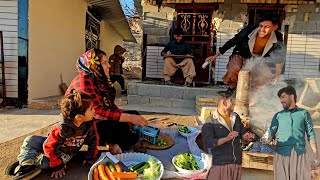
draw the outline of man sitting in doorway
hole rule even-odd
[[[161,53],[161,56],[164,56],[164,67],[163,72],[164,80],[166,85],[172,85],[172,83],[170,79],[170,77],[174,75],[179,68],[181,68],[184,76],[185,80],[184,86],[190,87],[192,83],[193,79],[196,75],[195,68],[193,61],[191,58],[175,58],[168,56],[171,55],[189,55],[191,54],[191,50],[187,43],[182,40],[182,36],[183,32],[182,29],[178,28],[173,31],[174,36],[174,40],[170,41],[165,47]]]

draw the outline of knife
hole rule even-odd
[[[127,166],[123,164],[124,163],[120,161],[113,156],[110,152],[106,152],[106,157],[114,164],[112,165],[118,164],[124,172],[131,172]]]

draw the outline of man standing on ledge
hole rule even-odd
[[[193,61],[191,58],[174,58],[169,56],[174,55],[189,55],[191,54],[191,50],[187,43],[183,41],[182,40],[182,36],[183,32],[182,29],[178,28],[173,31],[174,36],[174,40],[169,42],[165,47],[161,53],[161,56],[164,56],[164,65],[163,74],[166,86],[167,85],[172,85],[171,78],[176,72],[181,67],[185,80],[184,86],[190,87],[192,83],[193,79],[196,75],[195,68]]]
[[[274,180],[311,180],[311,168],[309,160],[307,155],[305,145],[306,147],[305,135],[307,135],[307,138],[310,143],[311,148],[314,154],[314,159],[315,165],[319,165],[320,161],[316,141],[316,136],[314,131],[313,126],[312,120],[310,114],[307,110],[299,108],[296,105],[297,96],[296,91],[292,86],[288,86],[279,90],[277,94],[284,109],[281,111],[275,114],[272,120],[270,128],[271,136],[265,143],[269,143],[271,139],[276,139],[277,142],[276,147],[276,153],[274,157]],[[266,137],[261,139],[267,139]]]
[[[283,45],[283,36],[281,32],[277,30],[278,28],[278,16],[268,13],[261,17],[260,21],[259,26],[248,26],[243,29],[231,39],[224,44],[215,55],[208,57],[211,62],[216,60],[220,55],[225,53],[229,49],[235,46],[232,54],[229,58],[229,62],[227,66],[227,72],[223,78],[222,78],[225,84],[229,85],[229,90],[234,91],[237,85],[238,74],[241,69],[245,63],[246,59],[252,58],[254,62],[254,66],[251,71],[252,83],[251,82],[252,87],[257,88],[267,84],[271,82],[273,83],[277,83],[279,79],[282,70],[283,62],[285,58],[284,50]],[[268,65],[275,66],[275,72],[273,76]]]

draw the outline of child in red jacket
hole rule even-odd
[[[88,144],[88,151],[85,157],[85,162],[93,164],[96,158],[98,152],[97,145],[97,140],[95,132],[95,125],[92,120],[95,113],[91,97],[83,93],[75,92],[64,98],[61,104],[62,122],[61,122],[54,126],[48,137],[37,136],[33,135],[29,136],[24,140],[18,159],[19,162],[14,162],[7,167],[6,174],[15,176],[13,179],[31,179],[40,173],[42,169],[48,169],[52,171],[51,177],[55,178],[64,176],[65,174],[66,164],[74,155],[78,153],[83,144]]]

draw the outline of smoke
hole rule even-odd
[[[250,124],[253,125],[263,131],[268,127],[269,127],[274,114],[284,109],[283,108],[277,95],[278,91],[282,88],[291,85],[296,88],[298,99],[304,87],[304,80],[301,78],[293,80],[285,80],[285,77],[280,78],[279,82],[275,84],[270,83],[272,79],[273,74],[268,66],[264,63],[262,58],[257,58],[253,59],[248,59],[245,65],[241,70],[251,71],[251,84],[249,96]],[[262,135],[258,133],[257,136]]]

